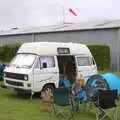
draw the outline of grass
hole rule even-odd
[[[28,96],[22,95],[18,96],[13,92],[5,88],[0,88],[0,120],[58,120],[58,118],[54,118],[51,113],[52,110],[51,107],[50,103],[43,103],[40,99],[39,97],[34,97],[33,100],[30,100]],[[72,119],[75,120],[94,120],[96,119],[95,114],[96,113],[92,111],[94,110],[89,110],[85,108],[82,108],[85,106],[80,106],[80,111],[76,113],[74,118]],[[60,120],[62,120],[61,118]]]
[[[45,119],[47,120],[49,119],[48,114],[49,116],[48,111],[41,110],[41,107],[46,105],[44,105],[40,101],[39,97],[37,98],[33,98],[35,99],[31,100],[26,96],[18,96],[14,93],[6,89],[0,88],[0,120],[41,120]]]

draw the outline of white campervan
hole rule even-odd
[[[76,76],[82,75],[86,78],[91,75],[96,74],[97,74],[97,67],[93,57],[90,51],[86,45],[75,43],[67,43],[47,42],[33,42],[31,43],[26,43],[21,46],[18,51],[16,55],[10,63],[9,66],[6,67],[4,71],[4,82],[7,87],[10,88],[14,89],[16,91],[22,91],[34,93],[35,92],[39,92],[43,90],[53,89],[59,85],[59,80],[64,78],[65,77],[72,82],[74,81]]]

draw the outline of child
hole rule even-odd
[[[82,90],[82,88],[84,84],[84,80],[82,76],[78,76],[77,75],[76,80],[72,87],[72,92],[74,99],[75,103],[74,104],[74,111],[78,111],[79,109],[79,102],[84,101],[86,99],[86,95],[85,91]]]
[[[78,76],[77,75],[76,80],[72,87],[72,91],[73,95],[77,95],[78,92],[82,90],[82,86],[84,85],[84,80],[82,76]]]

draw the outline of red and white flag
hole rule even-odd
[[[70,8],[69,7],[69,12],[75,16],[77,16],[76,12],[72,9]]]

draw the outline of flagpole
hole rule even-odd
[[[62,10],[62,24],[65,24],[65,7],[63,5]]]

